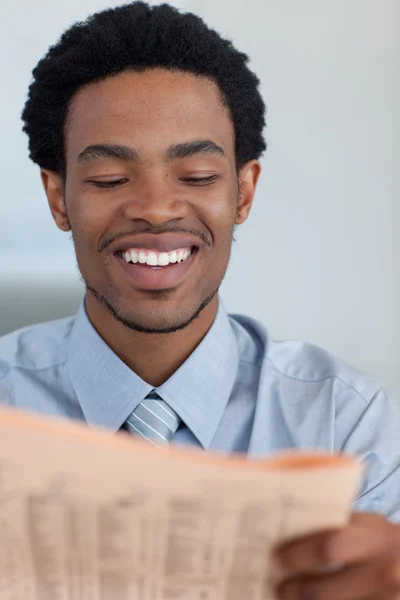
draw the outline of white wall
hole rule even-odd
[[[400,258],[399,227],[400,88],[399,5],[398,0],[183,0],[174,4],[197,12],[252,56],[252,66],[261,78],[268,107],[268,151],[252,217],[239,233],[232,264],[223,287],[225,302],[231,311],[248,313],[262,320],[276,338],[293,337],[315,342],[359,367],[379,376],[386,384],[400,394],[400,289],[397,265]],[[0,127],[2,143],[0,147],[1,192],[0,209],[0,292],[11,278],[67,280],[78,281],[70,241],[52,225],[36,168],[27,160],[26,139],[20,131],[19,117],[33,66],[66,26],[93,11],[121,3],[98,0],[38,1],[18,0],[3,7],[0,25],[1,96]]]

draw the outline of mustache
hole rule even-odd
[[[100,242],[99,247],[99,251],[102,252],[107,249],[108,246],[120,239],[137,234],[146,233],[157,235],[160,235],[166,233],[189,234],[198,237],[204,245],[210,248],[212,245],[212,240],[211,235],[207,234],[203,231],[190,227],[186,228],[182,227],[153,227],[149,227],[132,229],[105,237]]]

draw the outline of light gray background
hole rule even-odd
[[[359,367],[380,377],[387,386],[400,393],[399,341],[400,327],[400,290],[397,265],[400,257],[399,226],[400,88],[399,11],[399,0],[183,0],[174,4],[197,12],[252,57],[252,66],[262,80],[262,88],[268,107],[268,150],[252,216],[240,230],[229,272],[223,287],[223,296],[229,311],[247,313],[261,320],[275,338],[297,338],[314,342]],[[0,212],[0,333],[30,322],[67,314],[75,309],[81,292],[70,240],[53,225],[41,187],[38,170],[27,159],[27,142],[20,130],[20,116],[33,66],[71,22],[84,19],[89,13],[121,3],[98,0],[17,0],[3,7],[0,25],[1,96],[0,129],[2,142],[0,148],[1,189]]]

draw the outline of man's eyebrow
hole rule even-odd
[[[127,146],[116,144],[99,144],[95,145],[91,145],[85,148],[77,157],[77,162],[81,163],[85,163],[103,159],[106,158],[113,158],[124,161],[131,162],[136,162],[139,160],[139,156],[136,150]]]
[[[196,141],[191,141],[174,145],[169,148],[166,153],[166,158],[168,162],[191,157],[195,155],[208,156],[216,156],[225,157],[226,155],[222,147],[221,147],[211,140],[194,140]]]
[[[103,159],[112,158],[128,162],[138,162],[140,158],[138,152],[133,148],[124,145],[116,144],[95,144],[87,147],[78,155],[77,162],[83,164]],[[222,147],[210,140],[196,140],[187,142],[176,144],[169,147],[165,155],[167,162],[191,157],[196,155],[225,157],[226,155]]]

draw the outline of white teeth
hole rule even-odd
[[[179,263],[187,259],[191,254],[191,249],[181,250],[174,250],[170,252],[151,252],[135,249],[131,249],[121,253],[126,262],[135,264],[139,262],[141,264],[147,264],[150,266],[167,266],[170,264]]]
[[[158,266],[158,258],[156,253],[154,252],[150,252],[147,258],[147,264],[150,266]]]
[[[138,254],[136,250],[131,250],[130,254],[130,258],[132,263],[137,263],[138,261]]]
[[[169,258],[169,254],[166,252],[162,252],[164,253],[160,253],[158,257],[158,265],[160,266],[164,266],[168,265],[170,261]]]

